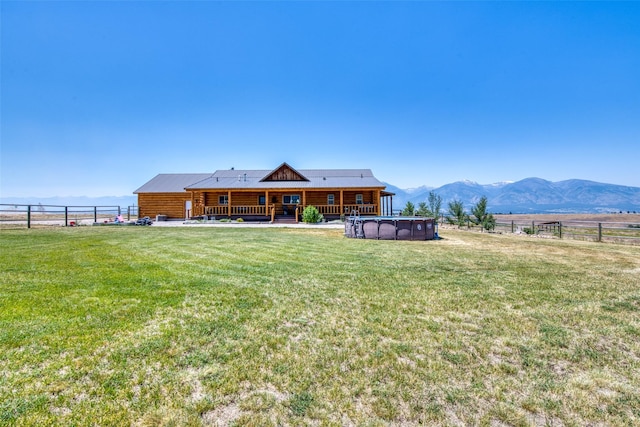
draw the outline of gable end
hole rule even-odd
[[[260,182],[287,181],[308,181],[310,180],[293,168],[286,163],[284,163],[265,176]]]

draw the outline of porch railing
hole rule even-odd
[[[354,210],[358,211],[361,214],[370,215],[378,213],[378,204],[349,204],[347,205],[342,205],[342,211],[340,205],[321,205],[315,206],[321,214],[326,215],[338,215],[343,214],[348,215]]]
[[[204,214],[209,215],[213,215],[224,216],[228,215],[229,209],[228,211],[228,206],[205,206],[204,209]]]
[[[362,215],[374,215],[378,213],[378,204],[348,204],[343,206],[337,205],[314,205],[322,215],[339,215],[344,214],[348,216],[354,209]],[[245,206],[231,206],[231,216],[252,215],[261,215],[268,216],[274,213],[273,206],[257,205],[249,205]],[[229,216],[229,206],[221,205],[215,206],[204,206],[204,215],[223,216]],[[303,206],[298,206],[299,214],[304,210]]]
[[[263,205],[248,205],[246,206],[231,206],[231,215],[261,215],[268,216],[267,206]],[[205,206],[204,211],[206,215],[229,216],[229,206],[220,205],[222,206]]]

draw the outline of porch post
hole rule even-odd
[[[269,193],[269,191],[267,190],[265,190],[265,215],[269,215],[269,211],[268,206],[270,206]]]
[[[380,216],[381,214],[381,206],[382,202],[380,194],[380,190],[376,190],[377,208],[377,215]]]
[[[231,217],[231,209],[232,203],[231,194],[231,190],[228,190],[228,216]]]
[[[340,190],[340,213],[341,215],[344,214],[344,209],[343,194],[343,190]]]
[[[306,190],[303,190],[302,193],[302,204],[303,210],[306,206]]]

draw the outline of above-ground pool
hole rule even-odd
[[[429,218],[415,217],[350,217],[345,223],[345,237],[387,240],[432,240],[437,236],[436,225],[433,219]]]

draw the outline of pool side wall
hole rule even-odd
[[[362,218],[354,222],[349,221],[345,223],[345,236],[354,238],[359,237],[368,239],[385,240],[433,240],[435,236],[435,227],[433,219],[423,218],[386,218],[377,217],[373,218]]]

